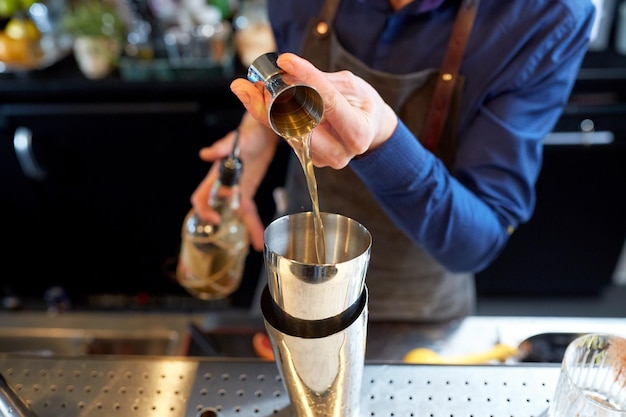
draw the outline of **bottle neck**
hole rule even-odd
[[[240,205],[239,188],[238,184],[227,186],[218,181],[215,186],[209,198],[209,204],[221,214],[228,211],[235,211],[239,209]]]

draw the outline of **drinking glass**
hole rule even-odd
[[[549,417],[626,417],[626,339],[611,334],[588,334],[579,337],[570,343],[565,351],[561,367],[561,371],[554,399],[549,410]]]

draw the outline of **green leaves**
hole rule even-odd
[[[64,30],[75,37],[80,36],[103,37],[115,37],[120,38],[124,37],[126,28],[124,23],[114,6],[103,1],[91,0],[85,0],[85,1],[74,3],[62,19],[62,26]]]

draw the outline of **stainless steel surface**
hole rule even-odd
[[[262,318],[239,312],[208,314],[74,313],[69,312],[58,315],[20,312],[16,313],[0,313],[0,329],[64,329],[116,329],[122,331],[161,329],[177,334],[175,352],[167,356],[89,355],[59,355],[49,352],[44,355],[0,354],[0,372],[39,416],[69,417],[116,416],[201,417],[200,410],[208,411],[202,417],[220,417],[227,416],[292,417],[289,401],[275,363],[246,360],[183,357],[188,335],[188,325],[191,321],[204,330],[250,328],[262,325]],[[467,354],[492,347],[496,341],[513,345],[534,334],[553,331],[574,332],[604,331],[626,336],[626,318],[550,317],[498,317],[470,317],[464,320],[440,325],[370,322],[361,397],[361,417],[412,417],[537,417],[548,407],[558,380],[559,367],[554,365],[522,365],[515,363],[479,366],[444,366],[404,365],[399,362],[405,353],[418,346],[428,347],[443,355]],[[0,351],[4,345],[0,338]]]
[[[4,416],[23,417],[36,417],[33,411],[28,407],[17,393],[7,382],[2,374],[0,372],[0,415]]]
[[[46,354],[84,354],[85,348],[75,349],[74,343],[78,334],[80,341],[86,335],[95,333],[101,336],[106,333],[110,340],[116,340],[116,336],[141,335],[147,338],[144,342],[149,343],[156,338],[161,340],[165,334],[169,339],[166,355],[186,355],[190,334],[189,324],[194,323],[203,331],[224,330],[234,332],[264,329],[264,322],[260,312],[236,311],[226,311],[214,313],[193,314],[181,313],[155,313],[67,312],[57,315],[39,312],[0,312],[0,352],[10,352],[8,342],[2,336],[12,335],[13,341],[19,342],[18,351],[31,351],[36,340],[35,351]],[[393,322],[369,322],[366,359],[372,361],[400,361],[409,350],[418,347],[428,347],[443,355],[458,355],[481,351],[493,347],[495,343],[500,342],[516,346],[527,337],[544,332],[608,332],[626,337],[626,319],[614,317],[567,317],[523,316],[515,317],[499,315],[495,316],[475,316],[454,322],[438,324],[428,324]],[[535,300],[536,309],[546,311],[542,300]],[[586,309],[582,300],[580,309]]]
[[[275,358],[296,416],[301,417],[317,416],[340,417],[358,417],[360,413],[360,396],[365,356],[367,320],[367,290],[364,290],[362,304],[356,320],[330,332],[330,334],[301,337],[286,333],[284,329],[274,327],[266,314],[266,328],[271,339]]]
[[[108,334],[110,340],[116,340],[114,337],[135,334],[148,338],[144,342],[149,343],[152,338],[161,339],[168,334],[169,340],[166,355],[186,355],[190,334],[189,324],[194,323],[203,331],[226,330],[235,333],[239,331],[249,334],[250,329],[259,330],[265,326],[260,311],[224,311],[215,313],[190,314],[184,313],[155,313],[67,312],[55,315],[42,312],[0,312],[0,352],[9,352],[7,340],[1,336],[12,335],[22,351],[32,350],[32,342],[36,340],[35,351],[46,354],[83,354],[85,349],[74,350],[73,341],[77,335]],[[546,332],[608,332],[626,337],[626,318],[608,317],[509,316],[500,315],[496,316],[474,316],[450,323],[430,324],[369,321],[366,360],[374,361],[400,361],[409,350],[418,347],[428,347],[443,355],[458,355],[481,351],[493,347],[495,343],[500,342],[516,346],[523,340],[535,334]],[[535,300],[536,309],[546,311],[542,300]],[[581,301],[581,309],[585,310],[585,304]]]
[[[498,342],[516,347],[524,340],[534,335],[545,333],[577,333],[606,332],[626,337],[626,318],[606,317],[569,317],[547,316],[471,316],[462,320],[439,324],[395,323],[369,321],[366,360],[373,361],[401,361],[406,353],[418,347],[430,348],[442,356],[456,356],[486,351],[493,348]],[[511,358],[507,363],[517,364],[516,358]],[[542,301],[537,299],[536,304],[541,305]]]
[[[223,417],[229,416],[292,417],[292,410],[276,366],[273,362],[156,357],[114,357],[106,356],[74,357],[46,357],[0,354],[0,370],[39,417],[143,416],[200,417],[202,409],[209,412],[204,415]],[[365,365],[361,395],[361,416],[426,417],[512,417],[538,417],[550,403],[559,375],[559,366],[486,365],[482,366],[432,366],[370,363]]]
[[[0,314],[0,352],[11,353],[33,353],[45,355],[123,354],[150,355],[184,355],[187,345],[188,323],[202,321],[198,317],[183,315],[149,314],[79,313],[66,312],[58,315],[42,313],[22,313]]]
[[[357,417],[360,413],[360,393],[365,357],[366,333],[368,320],[367,295],[365,280],[371,249],[371,235],[365,227],[350,218],[336,214],[321,213],[326,254],[320,258],[316,244],[317,239],[313,213],[304,212],[281,217],[270,224],[265,231],[265,262],[268,284],[261,300],[261,308],[278,367],[297,417]],[[319,263],[318,259],[324,259],[325,263]]]
[[[283,78],[283,71],[276,65],[277,53],[268,53],[258,57],[249,67],[247,77],[252,82],[260,81],[264,83],[266,89],[271,95],[273,99],[268,109],[268,115],[271,127],[278,135],[288,138],[300,138],[311,132],[319,123],[323,117],[324,105],[321,96],[313,87],[296,82],[286,82]]]
[[[146,330],[138,329],[133,331],[113,330],[95,330],[46,328],[25,328],[21,329],[0,329],[0,351],[11,352],[50,354],[133,354],[164,355],[171,354],[176,351],[179,335],[175,332],[164,329]]]
[[[278,307],[293,317],[306,320],[316,320],[329,318],[340,314],[357,301],[363,290],[371,248],[371,235],[365,227],[350,218],[336,214],[321,213],[325,236],[326,264],[317,263],[313,212],[303,212],[285,216],[273,221],[266,229],[264,237],[265,243],[264,255],[269,291]]]

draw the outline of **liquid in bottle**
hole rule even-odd
[[[233,154],[220,162],[220,176],[210,193],[209,204],[221,215],[221,223],[214,225],[204,222],[198,217],[192,208],[184,219],[181,237],[181,248],[176,273],[177,281],[194,297],[205,300],[216,300],[225,298],[237,290],[240,286],[249,249],[249,240],[247,230],[238,213],[240,197],[239,192],[239,180],[243,164],[238,157],[238,136]]]

